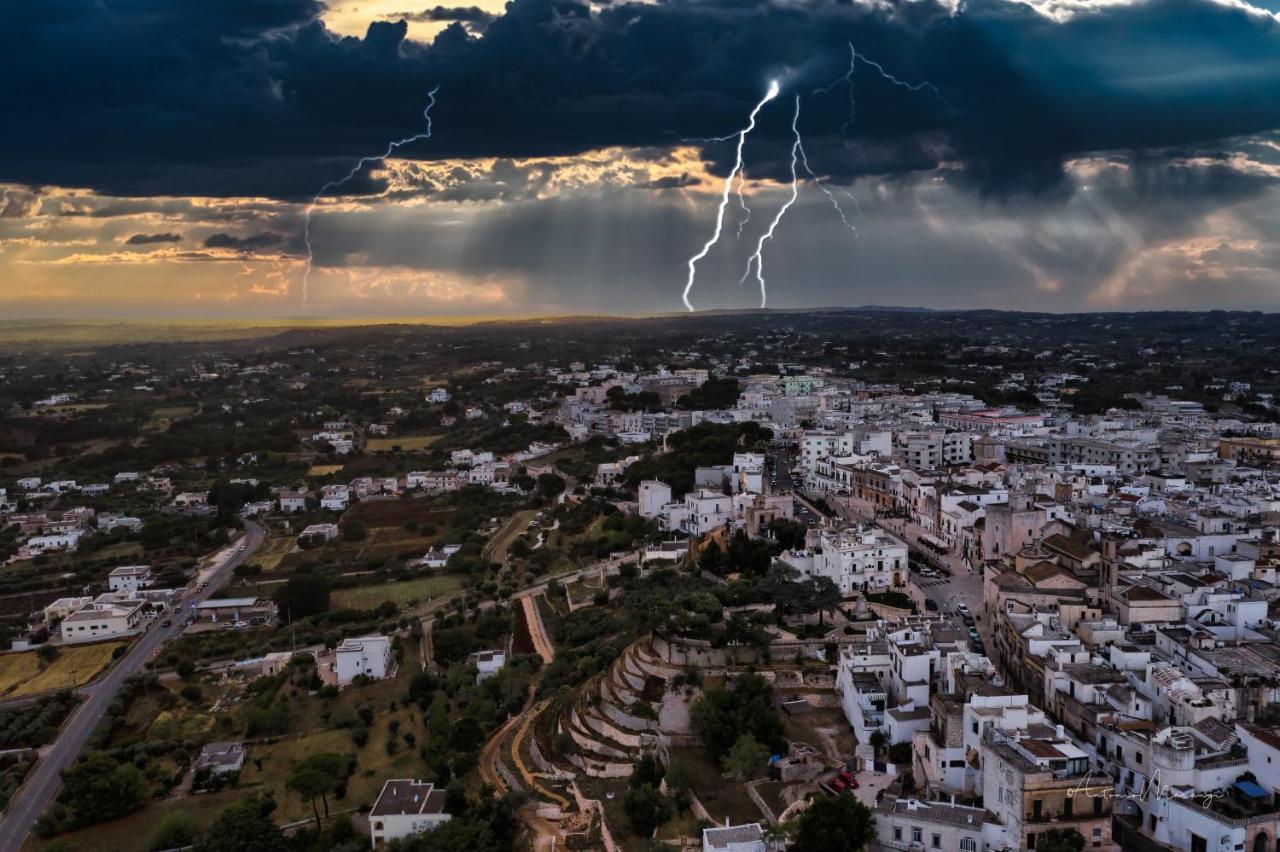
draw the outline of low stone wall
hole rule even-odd
[[[763,655],[753,647],[739,646],[728,648],[714,648],[709,641],[661,636],[654,634],[651,643],[656,655],[669,664],[679,666],[696,666],[700,668],[740,666],[764,663]],[[828,642],[824,637],[810,640],[790,640],[773,642],[769,647],[769,658],[774,661],[793,660],[798,652],[802,657],[811,657]]]

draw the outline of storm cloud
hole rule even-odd
[[[956,8],[936,0],[891,6],[817,2],[693,2],[584,4],[562,0],[515,0],[476,37],[455,20],[428,46],[405,40],[405,23],[374,21],[363,39],[336,37],[325,29],[315,0],[232,0],[215,6],[144,0],[61,0],[49,4],[9,4],[0,11],[0,69],[13,84],[0,91],[0,109],[21,119],[21,130],[0,137],[0,181],[85,186],[111,194],[254,195],[300,200],[333,176],[339,162],[380,149],[387,140],[420,130],[427,91],[439,84],[436,137],[399,153],[420,158],[555,156],[614,146],[670,146],[675,136],[704,137],[733,132],[772,76],[804,97],[806,144],[817,169],[837,181],[954,166],[976,192],[995,195],[1060,192],[1066,159],[1099,152],[1149,152],[1210,147],[1280,127],[1280,24],[1264,10],[1206,0],[1160,0],[1085,7],[974,0]],[[749,174],[782,175],[787,116],[777,109],[763,117]],[[861,64],[854,72],[852,95],[843,82],[851,44],[904,80],[934,82],[938,91],[905,91]],[[706,145],[705,154],[724,173],[726,145]],[[364,181],[348,191],[377,191],[378,184]]]

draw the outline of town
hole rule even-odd
[[[308,328],[174,342],[26,339],[0,341],[0,751],[0,852],[23,850],[668,850],[822,852],[839,849],[1079,852],[1087,849],[1276,852],[1280,845],[1280,325],[1262,313],[1062,315],[838,309],[624,319]]]

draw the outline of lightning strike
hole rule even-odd
[[[798,197],[798,181],[797,166],[798,160],[803,154],[802,140],[798,127],[801,101],[798,93],[795,97],[795,108],[791,125],[793,136],[790,168],[791,172],[790,195],[777,211],[766,230],[758,239],[755,250],[748,260],[746,269],[739,283],[743,283],[750,274],[754,264],[761,295],[761,309],[767,306],[767,286],[763,271],[763,251],[766,243],[773,238],[777,228]]]
[[[696,279],[697,263],[705,258],[713,246],[719,241],[723,228],[725,213],[735,180],[742,170],[745,139],[755,127],[758,114],[767,103],[776,98],[780,90],[778,81],[772,80],[765,95],[751,111],[747,125],[736,134],[737,139],[735,164],[729,175],[725,178],[721,199],[718,206],[713,234],[706,242],[700,251],[687,261],[688,271],[687,281],[682,295],[682,299],[687,309],[692,312],[694,308],[689,298]]]
[[[430,139],[432,135],[432,123],[431,112],[435,105],[439,85],[428,91],[428,102],[422,113],[427,125],[423,132],[401,139],[390,142],[382,153],[360,158],[347,174],[339,179],[329,181],[320,188],[306,208],[304,219],[304,238],[307,254],[303,278],[303,309],[306,310],[309,293],[309,278],[313,263],[313,251],[310,232],[312,213],[322,196],[327,192],[343,185],[356,176],[366,165],[384,160],[401,147],[419,141]]]

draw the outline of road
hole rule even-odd
[[[160,627],[161,619],[137,639],[124,656],[103,676],[79,690],[84,699],[68,720],[53,743],[42,750],[41,757],[13,798],[0,826],[0,852],[18,852],[38,818],[52,802],[61,784],[61,773],[73,764],[118,690],[126,679],[138,673],[148,661],[155,657],[162,647],[181,633],[184,619],[175,616],[170,627]],[[205,600],[228,581],[234,568],[252,555],[262,543],[265,532],[255,524],[246,520],[244,537],[216,554],[197,579],[196,589],[183,597],[183,607]],[[198,582],[208,582],[208,587],[200,591]],[[238,550],[240,543],[246,547],[243,551]]]

